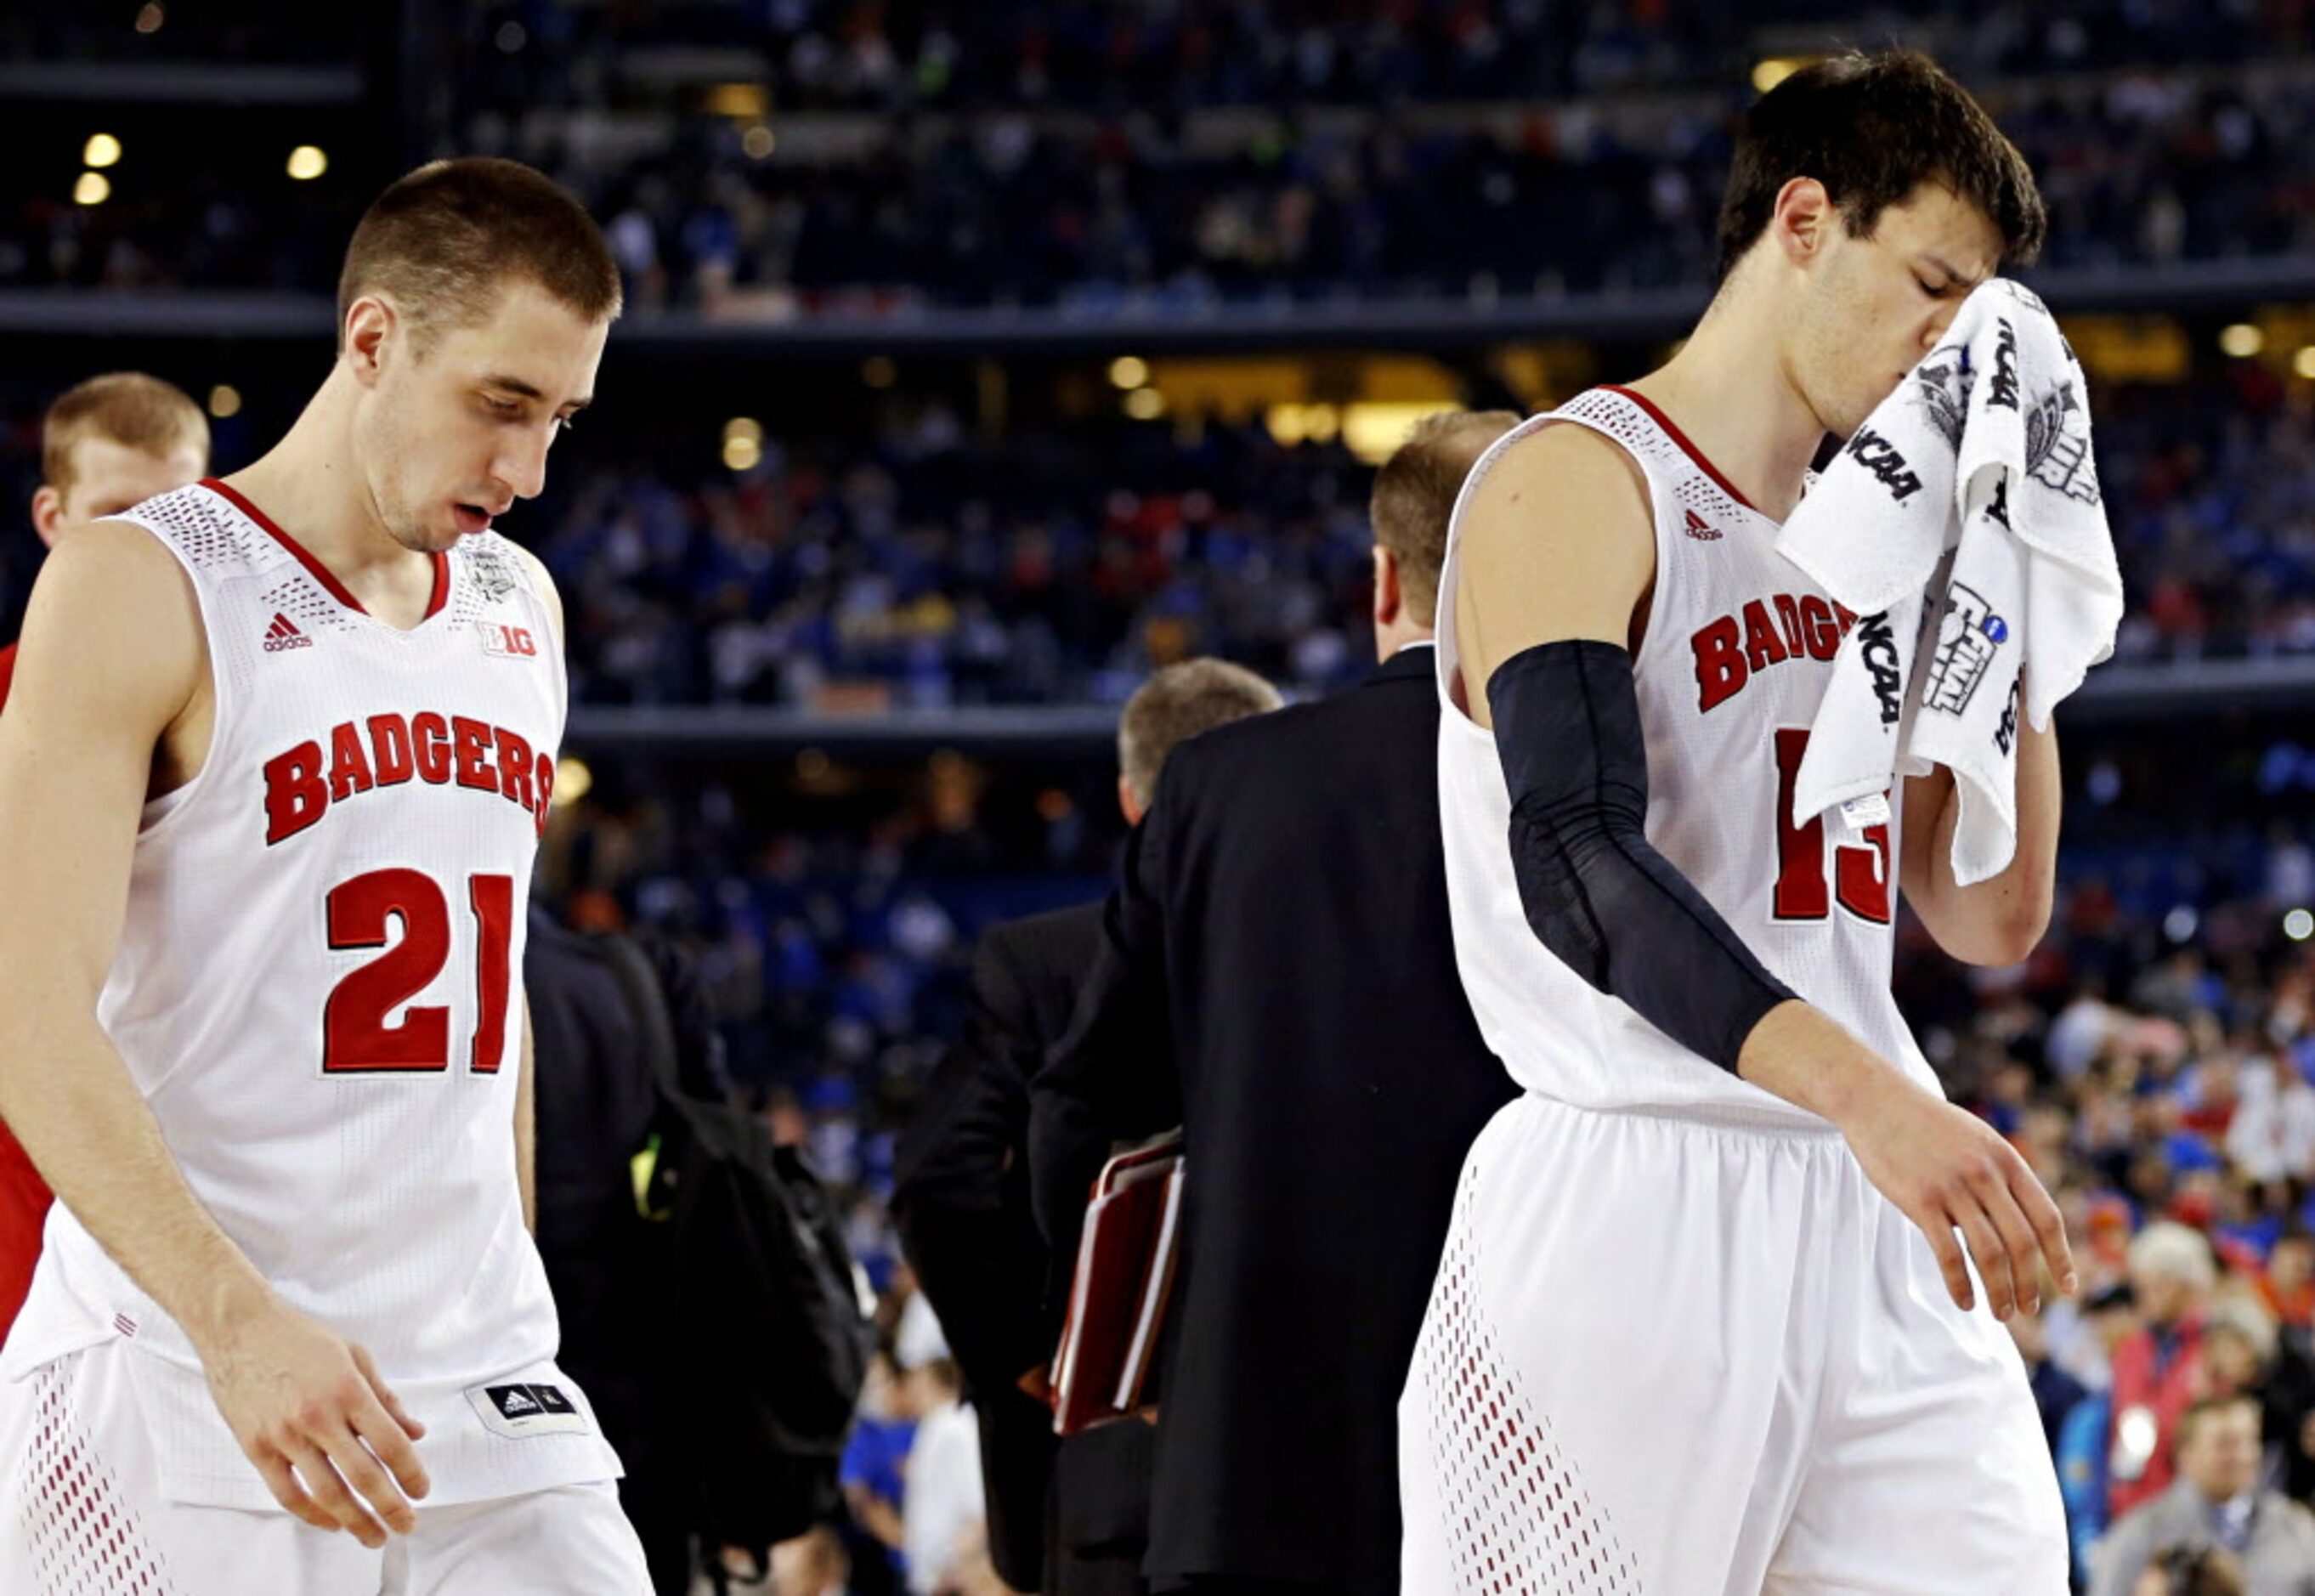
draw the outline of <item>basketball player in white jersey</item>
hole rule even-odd
[[[15,1593],[643,1592],[648,1582],[585,1399],[555,1368],[555,1315],[526,1223],[529,1069],[522,992],[523,910],[565,708],[558,601],[539,563],[490,530],[492,519],[540,490],[554,436],[589,399],[620,289],[615,265],[586,212],[541,175],[508,161],[428,165],[391,187],[362,218],[342,272],[335,365],[286,439],[245,471],[158,497],[60,540],[29,609],[16,689],[0,738],[0,1108],[58,1194],[30,1298],[0,1357],[0,1589]]]
[[[1408,1596],[1754,1596],[1760,1592],[2062,1593],[2068,1545],[2051,1460],[2018,1360],[1998,1320],[2038,1302],[2043,1265],[2063,1290],[2075,1283],[2058,1213],[2021,1158],[1988,1125],[1946,1102],[1888,991],[1896,891],[1951,955],[1986,965],[2021,960],[2044,930],[2051,902],[2061,785],[2053,738],[2022,730],[2017,861],[1998,879],[1959,889],[1947,862],[1956,799],[1947,773],[1906,783],[1887,821],[1846,837],[1790,824],[1790,786],[1841,634],[1855,624],[1772,547],[1825,435],[1849,436],[1939,338],[1971,287],[2039,246],[2044,213],[2025,164],[1969,95],[1919,55],[1836,58],[1795,74],[1749,114],[1722,220],[1722,288],[1675,358],[1629,388],[1598,388],[1512,432],[1477,466],[1459,504],[1441,591],[1441,802],[1458,960],[1483,1033],[1526,1090],[1475,1142],[1400,1413]]]

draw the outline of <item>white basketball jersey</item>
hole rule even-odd
[[[616,1476],[617,1465],[573,1388],[554,1369],[557,1322],[539,1257],[521,1216],[513,1136],[519,1080],[526,907],[563,720],[566,682],[548,611],[524,565],[495,534],[466,538],[435,560],[435,594],[424,620],[406,632],[373,619],[318,562],[228,488],[203,483],[128,511],[180,560],[197,596],[213,672],[216,719],[208,757],[192,782],[146,806],[136,843],[127,914],[98,1016],[146,1100],[192,1193],[288,1302],[370,1350],[385,1379],[430,1432],[418,1444],[440,1505]],[[215,1408],[189,1340],[60,1203],[53,1210],[31,1299],[7,1349],[7,1374],[109,1336],[126,1337],[168,1493],[178,1500],[262,1510],[275,1504]]]
[[[1654,588],[1635,671],[1650,782],[1645,835],[1781,980],[1928,1086],[1938,1086],[1890,995],[1898,819],[1850,840],[1790,821],[1792,787],[1840,639],[1858,622],[1774,550],[1778,524],[1753,510],[1645,398],[1623,389],[1597,388],[1524,423],[1495,444],[1475,466],[1456,507],[1440,585],[1440,616],[1456,616],[1459,535],[1473,488],[1518,440],[1555,421],[1589,427],[1625,450],[1644,474],[1652,501],[1656,557]],[[1462,980],[1485,1037],[1524,1088],[1580,1107],[1657,1111],[1739,1122],[1823,1126],[1823,1122],[1704,1060],[1584,980],[1539,941],[1523,910],[1509,849],[1510,798],[1494,737],[1466,714],[1452,621],[1441,626],[1437,667],[1442,705],[1439,774],[1451,915]]]

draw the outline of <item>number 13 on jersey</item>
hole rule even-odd
[[[387,868],[353,877],[330,891],[326,900],[327,944],[332,951],[385,950],[340,978],[324,1005],[324,1073],[442,1072],[450,1065],[449,1010],[446,1006],[411,1006],[397,1023],[388,1023],[392,1012],[433,983],[450,961],[454,944],[451,910],[443,887],[431,877],[412,868]],[[474,1074],[492,1074],[500,1068],[507,1029],[514,905],[514,880],[506,874],[475,874],[468,879],[466,895],[474,929],[477,1020],[467,1051],[467,1065]]]
[[[1778,871],[1773,893],[1773,918],[1779,922],[1825,920],[1835,900],[1844,910],[1872,924],[1887,925],[1893,920],[1892,843],[1889,826],[1883,824],[1865,829],[1863,845],[1843,843],[1833,847],[1830,891],[1825,830],[1821,815],[1796,827],[1790,819],[1798,774],[1810,740],[1809,729],[1787,727],[1776,731],[1774,749],[1778,776],[1775,821],[1778,835]]]

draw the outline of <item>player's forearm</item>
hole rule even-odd
[[[2010,864],[1995,876],[1965,888],[1954,879],[1951,842],[1959,819],[1960,794],[1949,773],[1944,773],[1945,789],[1929,843],[1930,906],[1916,905],[1940,945],[1952,956],[1969,963],[2000,966],[2022,962],[2045,932],[2053,902],[2055,860],[2062,808],[2062,776],[2055,729],[2036,732],[2020,713],[2016,780],[2016,848]]]
[[[206,1350],[271,1298],[268,1283],[192,1195],[162,1136],[158,1123],[93,1015],[48,1019],[21,1010],[0,1027],[0,1112],[57,1195],[131,1278],[184,1328],[197,1348]]]
[[[1778,1005],[1761,1018],[1747,1037],[1739,1054],[1736,1072],[1742,1078],[1794,1104],[1845,1127],[1878,1090],[1894,1086],[1919,1091],[1903,1076],[1829,1015],[1805,1001],[1796,998]]]
[[[519,1075],[514,1130],[519,1187],[525,1224],[535,1237],[537,1228],[536,1176],[535,1048],[527,997],[521,1011],[523,1031],[519,1054]]]

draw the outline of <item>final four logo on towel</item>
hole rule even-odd
[[[2070,377],[2036,399],[2027,412],[2027,471],[2031,477],[2089,506],[2101,503],[2101,493],[2089,448],[2087,416]]]
[[[1992,612],[1987,599],[1965,584],[1956,582],[1949,586],[1947,605],[1939,625],[1938,639],[1923,698],[1926,707],[1958,715],[1965,710],[2000,647],[2010,634],[2005,619]]]
[[[1974,377],[1966,344],[1957,343],[1938,348],[1920,364],[1916,372],[1917,394],[1930,420],[1949,446],[1957,447],[1964,430],[1966,409]]]

